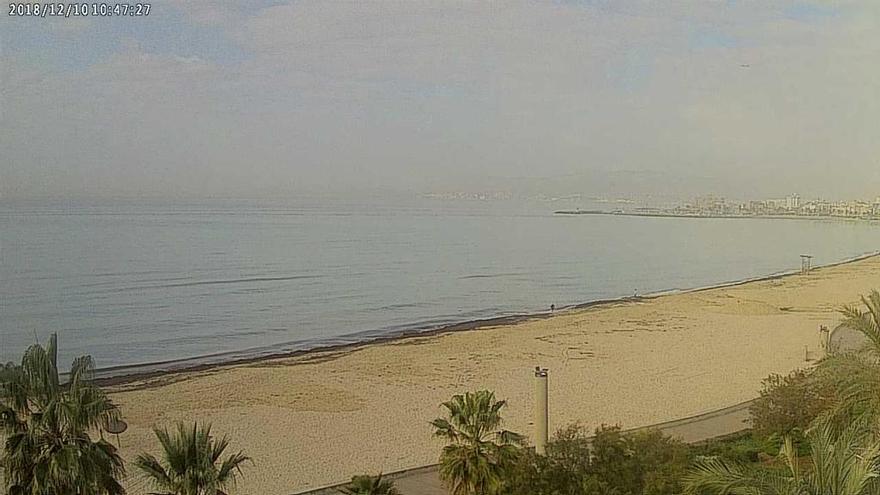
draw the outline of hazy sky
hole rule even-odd
[[[608,189],[689,194],[697,190],[745,197],[799,192],[804,195],[880,197],[880,0],[805,1],[574,1],[492,2],[299,0],[290,2],[156,0],[148,18],[43,19],[4,17],[0,21],[0,193],[4,197],[258,197],[320,192],[491,190],[503,188],[595,192]]]

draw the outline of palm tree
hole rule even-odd
[[[338,490],[345,495],[400,495],[391,480],[384,479],[380,472],[376,477],[366,475],[354,476],[350,484]]]
[[[833,407],[820,416],[819,422],[830,422],[839,426],[845,426],[854,418],[861,418],[870,423],[872,419],[880,418],[880,292],[873,290],[870,295],[861,299],[866,309],[864,311],[855,306],[845,307],[841,312],[844,317],[843,326],[861,333],[868,342],[862,349],[841,353],[834,353],[825,358],[816,370],[815,378],[835,388],[837,397]]]
[[[861,299],[862,303],[867,309],[865,312],[854,306],[847,306],[841,312],[845,318],[843,325],[849,328],[857,331],[863,334],[869,342],[869,346],[875,355],[880,356],[880,292],[873,290],[868,297],[862,296]]]
[[[242,463],[251,460],[240,451],[220,460],[229,443],[227,436],[216,441],[211,435],[211,425],[206,425],[177,423],[175,434],[171,434],[165,429],[153,429],[163,449],[161,461],[146,453],[139,454],[134,465],[140,469],[156,489],[161,491],[155,495],[218,495],[229,486],[235,483],[237,476],[241,474]]]
[[[445,439],[448,444],[443,448],[440,458],[440,476],[450,486],[452,495],[488,495],[497,493],[501,487],[504,475],[519,455],[519,447],[525,443],[522,436],[500,428],[502,421],[500,410],[506,406],[506,401],[496,401],[493,393],[486,389],[455,396],[449,401],[442,404],[447,410],[448,418],[438,418],[431,423],[435,430],[435,436]]]
[[[124,473],[123,463],[115,448],[102,437],[94,441],[90,433],[99,432],[110,421],[118,421],[118,409],[99,387],[92,383],[94,364],[90,356],[79,357],[72,362],[68,383],[61,383],[57,365],[57,336],[53,334],[46,348],[36,344],[27,349],[19,366],[5,366],[0,374],[0,429],[6,438],[0,460],[8,495],[81,495],[85,494],[108,495],[124,494],[124,490],[118,480]]]
[[[880,473],[880,445],[869,441],[860,428],[849,428],[836,436],[830,426],[824,425],[811,431],[808,437],[811,449],[808,466],[802,467],[789,437],[784,443],[780,455],[786,466],[786,472],[762,470],[731,464],[718,459],[702,460],[685,479],[686,494],[714,495],[863,495],[876,494],[878,489],[877,478]]]

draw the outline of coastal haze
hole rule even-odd
[[[0,205],[0,361],[14,361],[27,346],[55,331],[60,335],[62,363],[89,353],[104,367],[190,359],[176,366],[250,357],[372,339],[406,331],[428,330],[478,319],[535,312],[587,302],[733,281],[800,268],[799,253],[814,254],[814,263],[826,265],[879,249],[880,229],[875,223],[813,220],[575,217],[553,216],[553,202],[453,201],[417,199],[403,203],[310,202],[267,205],[240,202],[190,204]]]
[[[728,423],[724,431],[703,425],[702,440],[741,430],[746,401],[756,399],[765,377],[810,366],[841,338],[841,310],[880,286],[880,3],[875,0],[684,1],[548,0],[499,2],[259,0],[156,0],[143,16],[27,16],[24,5],[0,17],[0,363],[19,362],[25,349],[58,334],[61,372],[79,355],[95,357],[99,381],[126,423],[90,423],[125,431],[114,439],[129,473],[118,481],[133,495],[155,491],[134,465],[140,453],[161,454],[154,429],[201,421],[252,459],[232,493],[291,494],[345,482],[352,476],[424,467],[436,463],[443,447],[430,425],[453,395],[486,389],[504,401],[504,427],[522,433],[537,450],[535,367],[549,367],[549,431],[571,424],[642,427],[707,413]],[[442,494],[435,469],[426,467],[403,495]]]
[[[5,198],[286,198],[305,193],[350,197],[389,192],[508,191],[525,194],[656,195],[683,199],[708,192],[747,200],[798,193],[805,198],[874,200],[880,187],[877,140],[880,130],[879,4],[875,0],[754,2],[748,0],[675,2],[579,0],[487,2],[387,1],[382,2],[249,0],[244,1],[153,1],[149,16],[138,18],[1,18],[0,23],[0,150],[0,194]]]

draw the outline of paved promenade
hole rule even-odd
[[[748,408],[752,400],[726,408],[694,416],[653,425],[641,429],[657,429],[670,436],[678,438],[685,442],[692,443],[733,434],[747,429],[749,416]],[[438,476],[437,466],[433,465],[386,475],[393,480],[402,495],[449,495],[443,487]],[[305,493],[313,495],[326,495],[339,493],[335,487]]]

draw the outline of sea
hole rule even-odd
[[[475,320],[540,313],[589,302],[716,285],[800,269],[800,254],[811,254],[815,265],[835,263],[880,250],[880,223],[837,220],[630,217],[617,215],[555,215],[554,211],[572,206],[552,201],[414,199],[323,200],[164,202],[0,202],[0,362],[18,361],[26,347],[58,333],[62,364],[87,353],[108,373],[164,369],[361,342],[401,334],[428,331]]]

